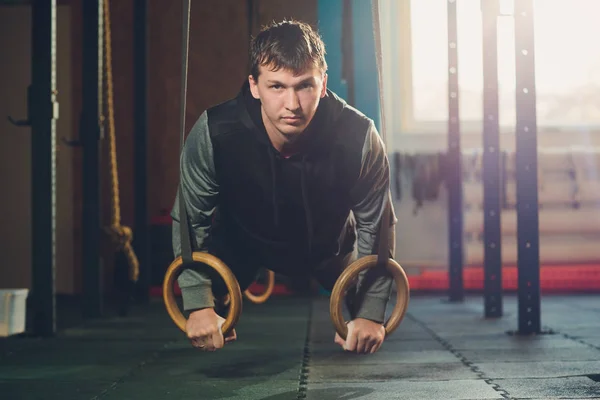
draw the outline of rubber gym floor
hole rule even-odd
[[[543,334],[525,337],[511,334],[518,326],[517,298],[510,294],[504,298],[504,317],[496,319],[484,319],[482,296],[472,296],[459,303],[449,303],[439,295],[413,295],[404,321],[375,355],[359,355],[346,353],[333,343],[334,333],[329,315],[328,298],[324,296],[309,297],[275,296],[262,306],[245,302],[237,328],[238,340],[218,352],[206,353],[196,351],[169,318],[159,298],[153,299],[150,305],[134,307],[127,317],[107,316],[97,320],[72,320],[62,323],[55,338],[44,339],[20,336],[0,339],[0,398],[8,400],[51,399],[241,399],[246,400],[327,399],[428,399],[600,399],[600,295],[555,295],[542,297]],[[78,304],[59,304],[59,317],[78,312]]]

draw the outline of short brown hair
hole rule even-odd
[[[273,23],[264,27],[252,41],[250,47],[250,73],[254,79],[258,80],[260,66],[273,66],[274,70],[282,68],[291,70],[295,73],[300,73],[314,65],[320,68],[325,72],[327,68],[325,46],[320,36],[309,24],[294,20],[285,20],[278,23]]]

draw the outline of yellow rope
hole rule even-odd
[[[106,57],[107,91],[107,103],[109,142],[109,151],[110,155],[109,159],[111,182],[111,196],[112,214],[111,225],[105,229],[117,247],[118,250],[123,251],[127,258],[129,266],[129,277],[131,281],[137,282],[139,275],[139,262],[131,243],[133,235],[131,227],[121,225],[120,201],[116,146],[116,141],[114,117],[113,85],[112,62],[112,54],[110,20],[109,0],[104,0],[105,50]]]

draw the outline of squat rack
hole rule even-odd
[[[31,84],[28,90],[28,119],[17,121],[9,117],[11,122],[19,126],[31,126],[32,138],[32,253],[32,289],[31,293],[33,321],[31,333],[36,336],[54,336],[57,328],[55,273],[56,267],[55,253],[56,213],[56,121],[58,117],[58,109],[56,79],[56,48],[57,0],[34,0],[30,2],[32,11],[32,61]],[[100,165],[100,141],[103,137],[102,117],[104,72],[103,67],[103,0],[85,0],[81,6],[82,26],[82,110],[79,121],[79,139],[72,141],[65,140],[63,144],[82,147],[82,253],[83,285],[82,310],[84,317],[99,317],[103,315],[102,263],[100,251],[101,220]],[[147,182],[146,170],[147,156],[146,146],[147,114],[146,92],[147,68],[147,0],[134,0],[134,45],[135,139],[137,144],[135,155],[135,195],[136,201],[135,228],[136,234],[133,244],[142,265],[137,293],[141,302],[147,303],[150,282],[146,192]]]

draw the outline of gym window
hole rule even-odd
[[[538,130],[541,135],[548,132],[581,131],[587,132],[600,129],[600,53],[593,50],[594,38],[600,37],[600,24],[597,17],[600,10],[600,2],[596,0],[536,0],[534,18]],[[384,68],[388,68],[387,89],[388,107],[393,107],[387,122],[395,132],[406,134],[415,133],[433,133],[442,134],[447,131],[448,103],[447,0],[388,0],[382,2],[382,31],[387,37],[382,44],[398,53],[384,61]],[[461,130],[463,134],[480,134],[482,127],[482,89],[483,73],[482,24],[480,0],[457,0],[458,38],[458,63]],[[499,118],[502,132],[514,133],[515,117],[515,57],[513,16],[498,17]],[[501,12],[512,13],[512,1],[501,0]]]

